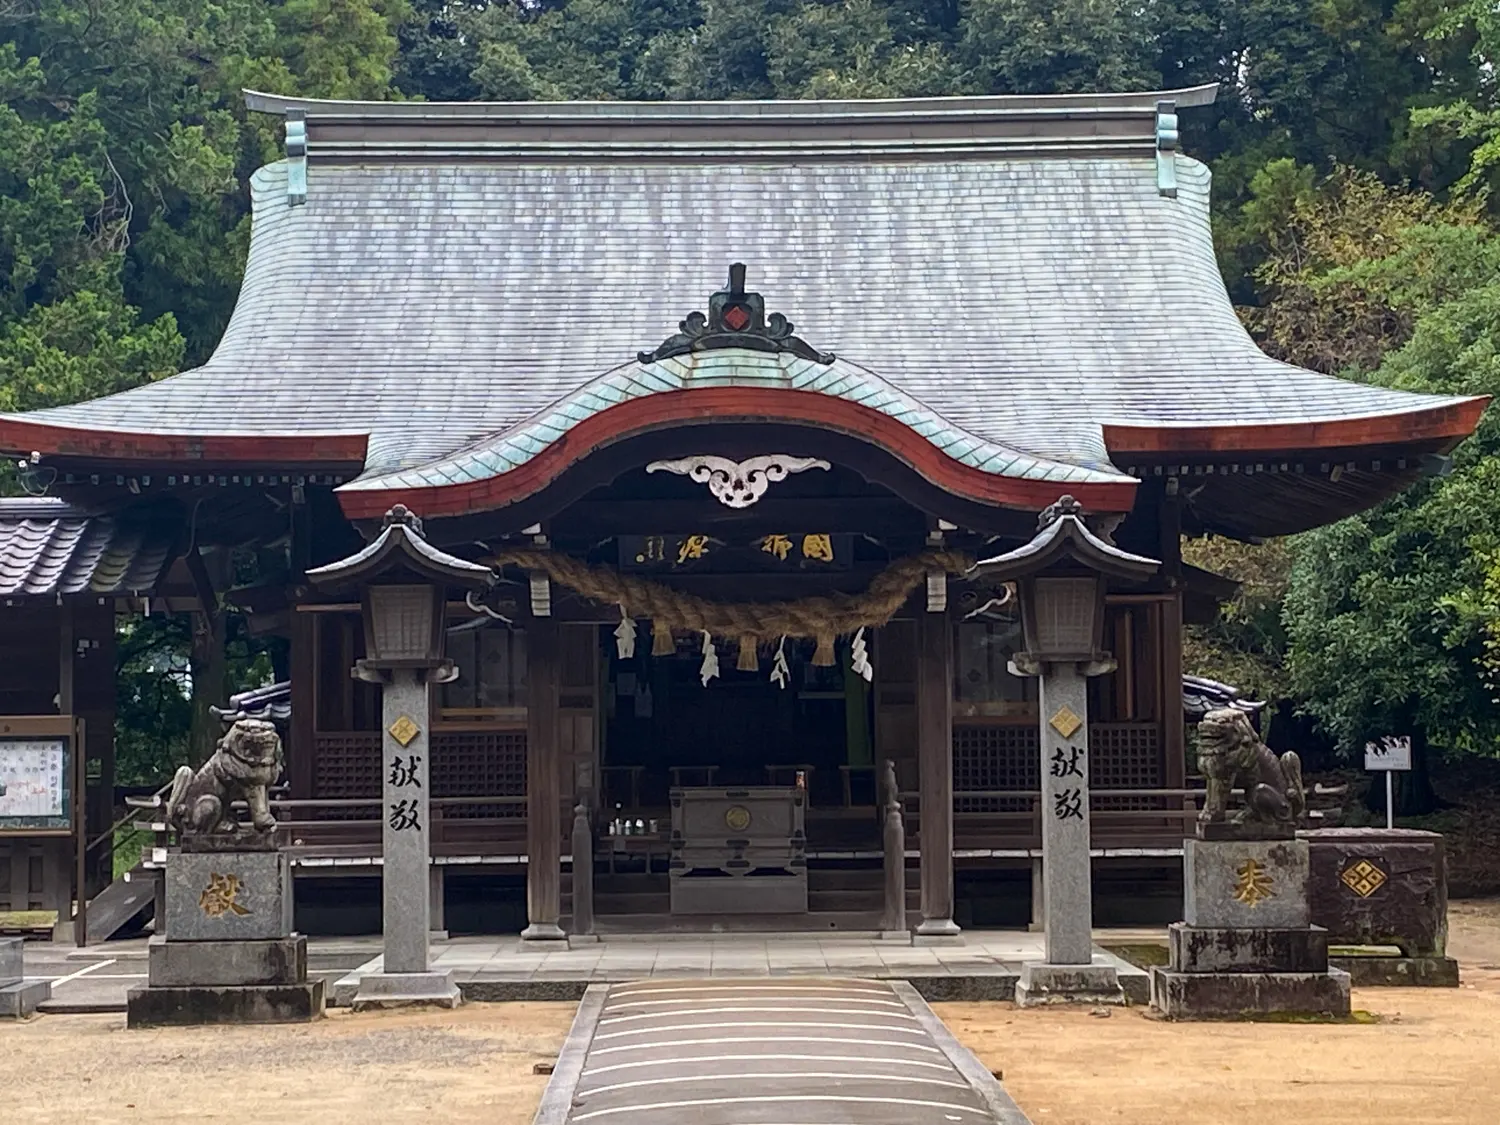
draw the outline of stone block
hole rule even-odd
[[[1283,929],[1306,928],[1309,923],[1308,889],[1309,847],[1304,840],[1208,841],[1190,838],[1184,841],[1184,919],[1188,925],[1203,928]]]
[[[461,995],[453,981],[451,971],[429,971],[418,973],[395,973],[375,972],[364,975],[360,980],[358,989],[352,999],[351,1006],[355,1011],[421,1005],[455,1009],[461,1002]]]
[[[1346,1018],[1350,1013],[1350,975],[1334,968],[1325,973],[1184,973],[1158,967],[1151,970],[1151,1006],[1171,1019],[1229,1019],[1262,1016],[1311,1015]]]
[[[23,963],[24,940],[19,938],[0,938],[0,986],[12,983],[24,978]]]
[[[1169,926],[1169,967],[1174,971],[1190,973],[1221,972],[1326,972],[1328,965],[1328,936],[1326,930],[1314,926],[1291,929],[1241,929],[1193,927],[1181,922]]]
[[[24,1018],[32,1014],[42,1002],[51,998],[51,986],[49,981],[41,980],[21,980],[0,986],[0,1019]]]
[[[293,899],[290,858],[283,852],[176,853],[168,856],[165,879],[166,917],[165,936],[168,941],[262,941],[291,936]]]
[[[1022,963],[1019,979],[1015,986],[1015,1002],[1020,1007],[1065,1003],[1125,1004],[1125,996],[1115,967],[1096,958],[1092,965],[1056,965],[1037,962]]]
[[[1446,957],[1414,957],[1367,955],[1351,955],[1330,957],[1330,964],[1349,974],[1353,987],[1458,987],[1460,983],[1459,967],[1456,960]]]
[[[303,935],[262,941],[170,941],[153,937],[149,944],[148,982],[154,987],[289,985],[304,983],[307,979],[307,940]]]
[[[1311,921],[1328,929],[1332,945],[1386,945],[1398,947],[1406,958],[1445,957],[1448,897],[1443,836],[1437,833],[1399,829],[1323,829],[1300,834],[1310,847],[1310,896]]]
[[[325,1006],[325,982],[321,978],[295,985],[232,986],[139,987],[129,991],[127,998],[127,1027],[174,1026],[216,1024],[307,1022],[322,1017]]]

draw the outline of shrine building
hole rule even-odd
[[[203,367],[100,400],[0,418],[0,444],[32,497],[0,501],[0,759],[53,777],[25,804],[0,796],[0,909],[67,908],[76,882],[102,898],[109,873],[95,844],[113,821],[114,615],[195,611],[204,631],[234,605],[256,635],[287,638],[286,684],[221,703],[281,725],[288,770],[274,810],[296,865],[299,929],[378,928],[385,750],[378,687],[350,675],[366,651],[360,594],[322,589],[306,573],[356,553],[395,518],[439,551],[493,569],[494,587],[446,594],[445,650],[458,676],[429,690],[431,882],[437,929],[503,932],[538,923],[570,930],[579,823],[594,843],[594,927],[599,933],[705,929],[867,931],[881,928],[885,811],[900,809],[910,926],[1026,926],[1042,852],[1042,728],[1087,723],[1089,840],[1101,920],[1177,919],[1182,847],[1202,798],[1186,757],[1183,624],[1211,620],[1234,584],[1181,561],[1183,535],[1255,540],[1300,532],[1367,509],[1434,471],[1477,424],[1486,399],[1419,395],[1348,382],[1267,358],[1236,319],[1213,253],[1209,169],[1179,150],[1177,118],[1215,98],[1203,87],[1159,93],[824,102],[468,104],[334,102],[248,94],[250,109],[285,118],[286,155],[252,176],[253,232],[241,293],[224,337]],[[1026,675],[1017,584],[981,564],[1033,541],[1041,513],[1064,498],[1098,542],[1156,565],[1108,579],[1085,716],[1039,715],[1037,680]]]

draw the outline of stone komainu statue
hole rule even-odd
[[[1307,807],[1300,760],[1293,750],[1278,756],[1260,741],[1246,714],[1235,708],[1210,710],[1198,724],[1198,765],[1207,782],[1207,796],[1199,818],[1203,823],[1226,821],[1229,792],[1239,784],[1246,792],[1246,806],[1232,819],[1235,824],[1282,826],[1301,824]]]
[[[240,831],[230,806],[234,800],[242,799],[249,805],[252,828],[265,833],[277,826],[268,805],[268,787],[278,780],[284,767],[281,741],[272,722],[243,718],[235,722],[218,743],[212,756],[196,773],[187,765],[176,772],[167,807],[167,820],[183,835],[229,835]]]

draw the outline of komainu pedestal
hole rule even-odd
[[[148,951],[148,986],[131,989],[126,1003],[128,1027],[194,1024],[303,1022],[321,1017],[325,1009],[324,980],[308,980],[305,937],[292,933],[292,888],[289,856],[274,850],[220,850],[204,839],[197,844],[200,849],[167,856],[165,934],[152,938]]]
[[[1280,1014],[1347,1016],[1350,1011],[1350,977],[1328,963],[1328,931],[1309,923],[1309,854],[1307,841],[1295,839],[1199,839],[1185,841],[1184,921],[1170,927],[1169,965],[1151,972],[1151,1005],[1168,1017],[1178,1019],[1250,1018]]]

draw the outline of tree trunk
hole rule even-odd
[[[184,560],[192,580],[200,609],[193,614],[190,660],[192,687],[189,751],[193,764],[201,764],[211,755],[222,732],[222,724],[210,709],[211,705],[225,705],[228,679],[225,627],[225,617],[219,602],[214,572],[223,570],[226,560],[223,551],[207,557],[201,547],[187,552]]]
[[[1445,805],[1438,796],[1432,786],[1429,766],[1431,756],[1425,734],[1419,731],[1412,736],[1412,770],[1395,778],[1395,790],[1396,812],[1398,816],[1423,816],[1437,811]]]

